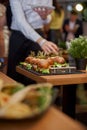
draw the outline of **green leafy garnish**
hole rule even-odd
[[[38,105],[42,111],[44,109],[49,105],[51,98],[52,90],[51,89],[47,87],[42,87],[44,88],[39,88],[38,92],[39,90],[42,95],[39,97],[38,98]]]
[[[66,63],[60,64],[61,63],[54,62],[54,65],[52,66],[57,67],[63,67],[70,66]]]
[[[31,64],[27,64],[26,66],[29,71],[32,67],[32,65]]]
[[[40,69],[41,73],[45,74],[49,74],[50,73],[49,69]]]
[[[20,62],[20,65],[24,66],[24,68],[25,66],[27,70],[30,70],[32,67],[32,65],[28,63],[24,62]]]
[[[52,90],[48,87],[42,87],[44,88],[39,88],[38,92],[39,90],[41,93],[46,95],[47,94],[51,94]]]
[[[19,91],[25,87],[22,85],[19,86],[15,87],[11,90],[11,94],[13,94],[17,92],[18,91]]]

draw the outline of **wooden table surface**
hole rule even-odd
[[[41,82],[49,82],[53,84],[54,85],[65,85],[76,84],[87,83],[87,71],[86,73],[76,74],[72,74],[58,75],[51,75],[45,76],[47,75],[43,76],[40,76],[30,72],[18,66],[16,68],[17,72],[18,72],[23,75],[36,81],[40,83]]]
[[[76,96],[76,84],[87,83],[87,72],[83,73],[75,74],[71,74],[59,75],[55,75],[41,76],[34,73],[28,71],[18,66],[16,68],[17,72],[23,75],[36,81],[37,82],[41,83],[42,82],[49,82],[53,84],[54,86],[57,85],[55,86],[59,86],[63,85],[63,89],[62,104],[63,112],[72,117],[73,118],[75,118],[76,115],[75,114]]]
[[[64,114],[58,110],[54,109],[56,108],[50,107],[50,109],[40,118],[36,120],[30,120],[26,119],[28,120],[16,121],[1,121],[0,119],[0,130],[86,130],[86,127],[76,121],[75,121]]]
[[[4,85],[5,84],[14,83],[17,82],[6,75],[4,73],[0,72],[0,79],[3,80]]]
[[[48,110],[43,116],[36,120],[28,120],[30,119],[25,120],[13,121],[4,120],[0,119],[0,130],[86,130],[86,127],[79,123],[80,122],[75,121],[60,111],[55,108],[51,106]],[[5,84],[10,83],[14,83],[16,82],[4,74],[0,72],[0,79],[2,79],[3,80]]]

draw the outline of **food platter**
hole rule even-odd
[[[71,74],[75,74],[86,73],[80,70],[76,70],[76,67],[60,67],[62,68],[56,67],[52,67],[49,69],[49,73],[47,72],[48,73],[43,73],[36,71],[32,69],[28,69],[26,66],[20,65],[19,66],[19,67],[27,71],[37,75],[40,76],[44,76],[51,75],[49,76],[54,75],[60,75]]]
[[[18,120],[31,119],[29,120],[33,119],[33,120],[38,118],[45,114],[45,113],[49,108],[51,106],[55,99],[58,94],[58,90],[54,89],[53,90],[52,84],[48,83],[44,83],[40,84],[35,84],[27,86],[26,87],[21,89],[22,90],[15,91],[15,93],[10,95],[8,95],[8,91],[7,90],[3,91],[2,90],[1,88],[0,95],[0,120],[11,120],[13,121]],[[8,98],[8,99],[6,103],[4,102],[3,104],[3,100]],[[1,97],[2,95],[2,99]],[[6,89],[6,86],[5,87]],[[12,89],[11,90],[12,92]]]
[[[20,62],[19,67],[20,67],[28,71],[40,76],[41,75],[51,75],[66,74],[74,74],[83,73],[82,71],[78,70],[77,71],[75,66],[69,66],[69,65],[62,56],[56,55],[58,56],[48,56],[44,55],[41,51],[40,54],[36,56],[30,56],[26,57],[25,61],[24,62]]]

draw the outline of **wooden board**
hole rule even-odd
[[[87,83],[87,71],[86,73],[76,74],[69,74],[65,75],[67,74],[63,75],[54,75],[40,76],[26,70],[18,66],[17,65],[16,70],[17,72],[23,75],[36,81],[37,82],[49,82],[53,84],[54,85],[63,85],[76,84]]]

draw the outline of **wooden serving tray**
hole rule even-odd
[[[31,69],[29,70],[26,68],[22,66],[18,66],[21,68],[28,71],[29,72],[30,72],[39,76],[43,76],[52,75],[59,75],[72,74],[79,74],[84,73],[86,72],[83,72],[80,70],[73,69],[76,67],[66,67],[68,68],[65,67],[61,68],[56,71],[52,70],[54,71],[49,73],[50,74],[46,73],[43,73],[35,71]]]

